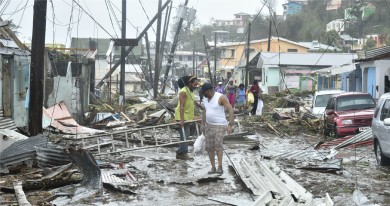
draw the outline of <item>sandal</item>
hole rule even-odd
[[[223,172],[222,168],[218,168],[218,170],[216,172],[217,174],[222,175],[223,173]]]
[[[216,172],[216,170],[215,169],[211,169],[207,174],[215,174]]]

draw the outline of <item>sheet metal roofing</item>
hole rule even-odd
[[[289,66],[316,66],[323,67],[338,66],[350,63],[352,63],[353,59],[357,58],[357,54],[347,53],[286,53],[266,52],[261,53],[261,57],[263,60],[263,66],[276,66],[280,65]]]

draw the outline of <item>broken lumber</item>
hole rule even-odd
[[[28,201],[24,192],[22,188],[22,182],[18,181],[17,181],[13,183],[16,197],[19,205],[22,206],[31,206],[31,205]]]
[[[278,135],[280,136],[282,134],[276,130],[273,126],[268,123],[267,122],[267,126],[272,130]]]
[[[122,112],[120,112],[121,115],[125,117],[125,118],[128,122],[132,122],[132,121],[127,115]]]

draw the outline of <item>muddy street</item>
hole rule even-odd
[[[281,137],[266,131],[259,131],[253,135],[245,135],[259,143],[255,146],[245,141],[225,139],[225,149],[223,159],[223,175],[207,175],[210,168],[209,158],[204,151],[201,155],[190,154],[191,160],[179,160],[175,158],[176,146],[143,149],[115,154],[95,156],[96,161],[102,170],[113,170],[112,166],[121,164],[122,168],[127,168],[135,178],[134,185],[130,191],[104,188],[102,195],[93,196],[84,199],[80,202],[76,201],[72,204],[84,203],[98,205],[217,205],[221,204],[242,205],[252,205],[258,197],[255,193],[256,188],[251,188],[243,179],[238,168],[242,159],[256,159],[272,167],[278,167],[309,192],[318,200],[324,199],[327,193],[336,205],[354,205],[353,192],[358,188],[371,202],[381,205],[390,205],[390,198],[388,193],[390,174],[389,168],[376,165],[375,158],[372,145],[354,148],[341,148],[331,159],[330,164],[325,167],[319,166],[325,162],[324,158],[330,154],[331,147],[315,150],[314,148],[323,137],[305,134],[301,135]],[[1,201],[16,204],[15,196],[5,189],[11,180],[22,179],[27,180],[32,178],[26,174],[40,174],[37,169],[32,168],[1,176],[2,193]],[[49,199],[54,193],[55,189],[44,188],[40,190],[25,191],[28,200],[34,205],[44,205],[49,203]],[[50,204],[61,205],[70,204],[69,197],[64,196],[50,199]],[[124,147],[124,142],[117,142],[116,147]],[[103,147],[101,152],[110,151],[110,147]],[[194,151],[191,145],[189,151]]]

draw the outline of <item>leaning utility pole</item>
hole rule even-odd
[[[126,101],[125,100],[125,75],[126,57],[127,55],[126,54],[125,47],[122,43],[121,50],[121,61],[120,80],[120,96],[119,101],[120,99],[119,105],[123,105],[124,106]],[[122,20],[121,37],[123,40],[126,39],[126,0],[122,0]]]
[[[168,56],[168,59],[166,68],[164,78],[163,80],[161,93],[164,93],[165,91],[165,85],[167,78],[169,74],[169,72],[174,56],[175,51],[179,40],[179,36],[180,32],[184,19],[184,17],[182,18],[180,18],[178,24],[175,34],[170,53]],[[186,0],[184,4],[184,7],[187,6],[189,0]]]
[[[271,38],[272,24],[272,16],[269,23],[268,41],[267,50],[269,53],[270,51]]]
[[[104,80],[110,77],[112,74],[120,64],[122,60],[122,55],[120,59],[116,64],[115,62],[115,64],[111,69],[99,82],[96,86],[97,88],[101,87],[104,83]],[[145,34],[153,24],[156,19],[157,19],[158,15],[157,13],[150,21],[146,27],[144,29],[138,36],[136,39],[138,42],[143,38]],[[135,46],[129,46],[125,54],[126,57],[130,52],[131,52],[134,47]],[[164,10],[168,5],[171,1],[172,0],[167,0],[163,6],[162,6],[161,10]]]
[[[204,43],[206,56],[206,60],[208,67],[208,71],[210,82],[213,86],[214,85],[213,82],[214,82],[212,77],[211,72],[210,62],[208,58],[208,46],[206,40],[205,35],[203,35],[203,39]]]
[[[249,65],[249,61],[250,45],[250,37],[251,27],[251,23],[249,23],[248,26],[248,35],[246,49],[246,63],[245,80],[245,89],[248,89],[248,79]]]
[[[28,112],[28,130],[30,135],[34,136],[42,132],[43,95],[44,75],[44,62],[45,42],[46,22],[47,4],[47,0],[35,0],[34,4],[33,27],[32,36],[31,61],[30,82],[30,96]]]
[[[158,92],[158,88],[160,69],[160,48],[161,28],[162,12],[161,8],[162,0],[159,0],[158,3],[158,9],[157,28],[156,37],[155,56],[155,70],[154,68],[155,73],[154,75],[153,94],[154,98],[157,98]]]

